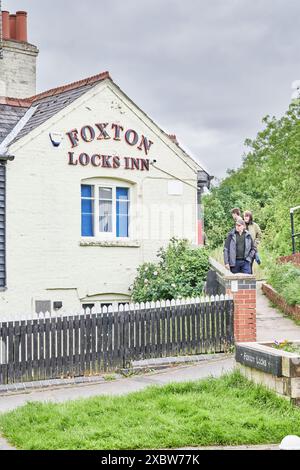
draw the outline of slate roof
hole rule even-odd
[[[29,98],[24,99],[4,98],[0,99],[0,144],[4,139],[12,130],[17,123],[31,106],[37,107],[36,111],[16,137],[15,141],[20,139],[42,124],[81,96],[98,83],[109,77],[108,71],[95,76],[63,86],[49,90]]]
[[[14,142],[20,139],[42,124],[74,101],[85,93],[86,93],[88,87],[84,86],[82,87],[53,96],[49,96],[45,97],[33,102],[32,105],[38,107],[33,115],[24,127],[18,134]]]
[[[21,118],[23,117],[27,110],[27,108],[22,106],[13,106],[5,104],[0,104],[0,144],[12,130]]]
[[[13,129],[18,122],[32,106],[38,107],[25,125],[19,132],[12,143],[17,141],[45,122],[84,94],[90,89],[105,79],[111,79],[109,72],[104,72],[97,75],[72,83],[49,90],[28,98],[22,99],[0,97],[0,144]],[[179,144],[175,135],[168,135],[162,129],[161,132],[165,135],[175,144],[179,147],[186,156],[199,166],[199,162],[186,153],[186,152]]]

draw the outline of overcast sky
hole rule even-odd
[[[220,177],[224,176],[227,168],[237,168],[241,164],[245,138],[254,137],[261,126],[261,118],[267,114],[279,116],[285,112],[291,100],[291,83],[300,77],[300,43],[299,36],[300,0],[62,0],[2,0],[2,8],[10,11],[27,10],[29,15],[29,41],[40,48],[38,63],[38,92],[108,70],[116,83],[158,124],[167,132],[176,134],[181,145],[202,163],[211,174]]]

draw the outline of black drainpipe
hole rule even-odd
[[[6,165],[8,161],[13,161],[15,157],[7,155],[0,155],[0,290],[6,289]]]

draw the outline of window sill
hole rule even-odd
[[[121,247],[138,248],[141,246],[140,242],[136,241],[124,240],[101,240],[81,239],[79,243],[80,246],[90,247],[94,246],[105,247]]]

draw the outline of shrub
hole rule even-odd
[[[290,263],[286,264],[274,264],[269,270],[268,281],[278,293],[282,295],[288,304],[294,306],[292,305],[300,304],[300,269]]]
[[[172,238],[167,248],[161,248],[158,252],[157,256],[159,260],[157,263],[145,263],[140,266],[133,287],[132,298],[134,302],[142,302],[162,300],[169,300],[179,298],[195,297],[201,295],[205,278],[209,269],[209,257],[206,248],[192,248],[189,244],[187,240],[179,240]]]

